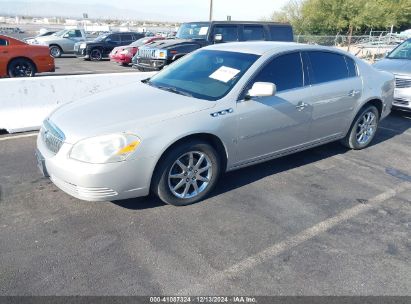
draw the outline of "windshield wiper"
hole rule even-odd
[[[157,88],[174,93],[185,96],[190,97],[192,97],[192,93],[191,95],[190,93],[179,90],[177,88],[173,87],[161,86],[157,86]]]

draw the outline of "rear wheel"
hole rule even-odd
[[[59,46],[53,45],[49,47],[50,53],[51,56],[55,58],[57,58],[61,57],[62,53],[62,49]]]
[[[218,155],[214,148],[205,142],[197,141],[196,142],[184,143],[170,151],[159,165],[154,176],[152,188],[153,192],[165,203],[177,206],[182,206],[192,204],[202,200],[207,197],[214,188],[220,174],[221,167]]]
[[[33,77],[35,74],[35,68],[34,64],[30,61],[26,59],[15,59],[9,64],[8,71],[8,75],[11,77]]]
[[[90,51],[90,60],[95,61],[101,61],[102,59],[102,51],[100,49],[96,48]]]
[[[352,149],[358,150],[366,148],[371,142],[375,136],[376,132],[378,128],[380,116],[378,110],[375,106],[371,105],[365,107],[355,118],[350,130],[347,135],[342,141],[344,145]]]

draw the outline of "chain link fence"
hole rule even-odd
[[[304,35],[295,35],[295,42],[315,45],[332,46],[347,51],[361,58],[372,62],[379,58],[383,57],[386,53],[390,51],[405,39],[398,37],[396,34],[392,34],[388,32],[372,32],[368,35],[354,36],[349,37],[344,35],[328,36]]]

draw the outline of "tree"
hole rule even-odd
[[[372,28],[375,30],[385,30],[393,25],[400,28],[404,28],[411,27],[411,0],[291,0],[288,4],[283,7],[281,11],[273,14],[272,19],[276,21],[289,22],[293,25],[295,33],[300,34],[333,35],[340,33],[346,33],[350,35],[354,33],[361,33]]]

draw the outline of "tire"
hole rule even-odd
[[[93,61],[101,61],[103,57],[103,55],[101,49],[95,48],[90,50],[90,60]]]
[[[129,65],[128,63],[121,63],[121,66],[126,67],[130,66]]]
[[[372,141],[377,131],[379,123],[380,117],[379,111],[376,107],[372,105],[368,105],[363,108],[357,115],[354,120],[348,133],[345,138],[341,141],[343,145],[351,149],[360,150],[366,148]]]
[[[53,45],[49,47],[50,53],[51,56],[55,58],[60,58],[62,54],[62,50],[59,46],[55,45]]]
[[[200,201],[206,198],[214,188],[221,171],[221,161],[215,149],[207,143],[200,141],[184,142],[170,151],[159,163],[153,176],[152,191],[165,203],[176,206],[183,206],[192,204]],[[189,161],[192,154],[192,162]],[[179,165],[178,161],[182,162]],[[199,162],[202,157],[202,161]]]
[[[31,77],[35,76],[36,70],[35,66],[34,65],[30,60],[22,58],[23,59],[16,59],[10,62],[8,66],[8,73],[9,77]]]

